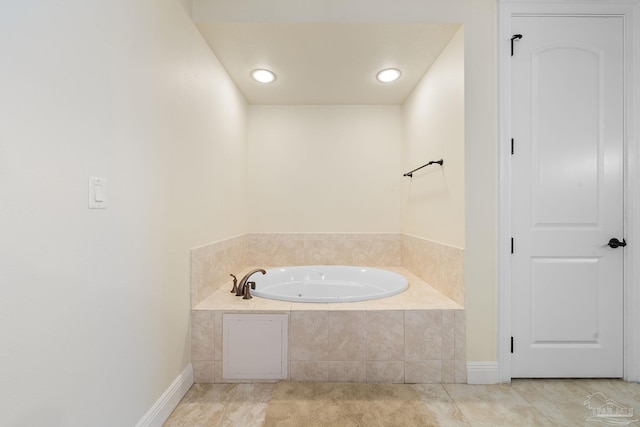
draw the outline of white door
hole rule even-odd
[[[623,372],[623,247],[613,248],[607,245],[611,238],[623,239],[623,166],[624,56],[623,21],[621,17],[589,17],[548,16],[544,17],[513,17],[512,32],[523,36],[513,41],[512,79],[512,213],[513,252],[512,257],[512,377],[621,377]]]

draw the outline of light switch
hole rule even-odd
[[[89,209],[104,209],[107,207],[106,202],[106,179],[97,177],[89,177]]]
[[[100,183],[95,183],[94,188],[94,201],[97,202],[103,202],[105,201],[104,192],[104,186]]]

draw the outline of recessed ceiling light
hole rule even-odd
[[[262,83],[270,83],[274,81],[276,77],[274,73],[268,70],[264,69],[257,69],[252,71],[251,75],[253,78],[255,80]]]
[[[385,69],[379,72],[376,76],[377,80],[383,83],[388,83],[392,82],[396,80],[400,77],[401,73],[400,70],[393,68],[388,68],[390,69]]]

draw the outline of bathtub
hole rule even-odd
[[[365,267],[347,266],[301,266],[266,269],[266,275],[254,274],[250,280],[256,282],[256,288],[251,293],[255,296],[272,299],[296,302],[329,303],[363,301],[387,297],[401,293],[408,288],[408,282],[402,275],[381,269]]]

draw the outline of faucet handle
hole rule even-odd
[[[244,287],[244,294],[243,299],[248,300],[248,299],[252,299],[252,296],[250,292],[250,289],[254,289],[255,291],[255,286],[256,286],[255,282],[247,282],[245,286]]]
[[[237,279],[235,275],[231,274],[230,275],[232,278],[233,276],[233,289],[229,292],[233,293],[236,293],[237,289]]]

